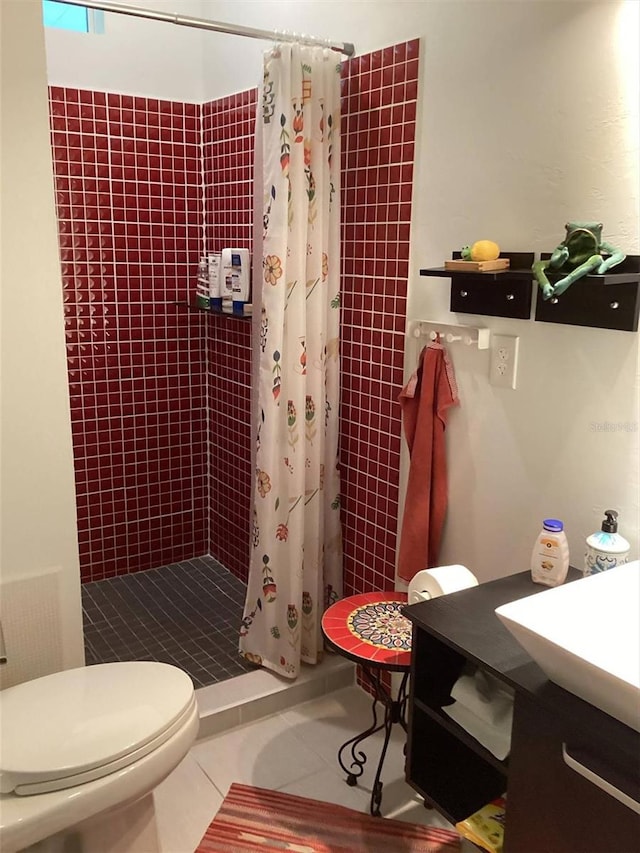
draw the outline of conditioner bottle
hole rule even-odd
[[[196,304],[198,308],[205,309],[210,309],[209,286],[209,280],[207,262],[207,258],[203,256],[199,260],[198,269],[196,291]]]

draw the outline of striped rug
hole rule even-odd
[[[281,853],[286,850],[295,853],[379,853],[459,853],[460,841],[458,834],[452,831],[371,816],[337,805],[284,793],[233,783],[218,813],[208,828],[195,853]]]

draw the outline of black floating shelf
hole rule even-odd
[[[451,278],[450,307],[451,312],[496,316],[518,319],[529,319],[531,312],[533,253],[523,253],[501,252],[500,258],[510,258],[510,268],[505,270],[481,272],[470,272],[451,270],[442,267],[419,270],[421,276]],[[453,252],[452,259],[461,258],[461,252]]]
[[[546,300],[542,298],[541,289],[537,287],[535,320],[538,321],[635,332],[638,328],[640,305],[639,293],[640,277],[640,255],[629,256],[619,265],[613,268],[603,275],[589,275],[573,283],[562,295]],[[548,280],[553,283],[564,276],[560,274],[547,272]],[[548,252],[540,256],[545,260],[551,256]]]
[[[529,319],[531,312],[532,288],[536,288],[535,321],[636,332],[638,328],[640,305],[640,255],[627,256],[623,262],[603,275],[590,275],[578,280],[561,295],[545,301],[532,273],[534,253],[516,253],[502,252],[499,257],[510,258],[510,268],[506,270],[482,272],[472,272],[449,270],[444,267],[421,269],[420,276],[445,277],[451,279],[450,308],[451,312],[525,319]],[[564,273],[551,273],[547,271],[547,276],[552,283],[564,278]],[[551,253],[542,253],[541,259],[548,259]],[[460,259],[460,252],[454,252],[453,259]]]

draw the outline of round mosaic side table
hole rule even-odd
[[[385,734],[372,791],[370,810],[372,815],[379,817],[382,794],[381,774],[393,725],[399,723],[406,733],[407,684],[411,660],[411,623],[400,611],[407,603],[406,592],[371,592],[356,595],[340,600],[326,610],[322,619],[322,630],[327,643],[339,653],[358,664],[373,693],[372,724],[364,731],[344,743],[338,750],[338,762],[347,775],[347,784],[354,786],[363,773],[367,758],[359,747],[365,739],[384,728]],[[383,683],[381,676],[384,671],[404,673],[395,699]],[[378,723],[377,706],[380,702],[384,708],[384,719]],[[343,754],[349,749],[351,761],[348,766],[344,764]]]

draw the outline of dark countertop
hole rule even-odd
[[[443,643],[497,676],[503,681],[584,732],[597,731],[599,738],[615,747],[635,750],[640,756],[640,734],[604,712],[553,683],[504,626],[494,612],[496,608],[511,601],[544,591],[546,587],[534,583],[528,571],[484,583],[478,586],[405,607],[403,613],[416,627],[425,631]],[[579,580],[583,574],[576,569],[570,568],[567,583]]]

